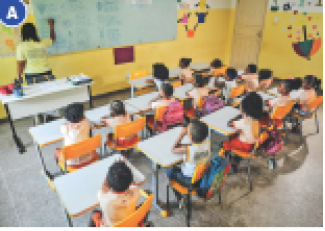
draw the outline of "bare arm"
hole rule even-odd
[[[21,76],[24,71],[26,65],[26,61],[17,61],[17,72],[19,80],[22,82],[22,78]]]
[[[190,145],[182,145],[180,144],[184,136],[186,135],[187,131],[187,127],[183,127],[180,135],[177,139],[175,143],[172,148],[172,152],[175,154],[186,154],[187,152],[187,147]]]
[[[55,42],[56,38],[56,34],[54,28],[54,19],[50,19],[49,18],[48,23],[50,27],[50,38],[52,39],[53,43]]]

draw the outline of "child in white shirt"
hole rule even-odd
[[[72,145],[82,141],[88,139],[90,134],[90,121],[84,117],[84,109],[83,104],[79,103],[74,103],[67,106],[65,110],[65,117],[69,122],[61,125],[60,130],[64,138],[64,146]],[[79,168],[84,166],[92,162],[96,156],[96,152],[89,154],[76,158],[72,159],[66,161],[68,166],[75,168]],[[61,149],[57,149],[56,153],[56,157],[58,161],[62,162],[63,160]]]
[[[201,74],[197,75],[196,74],[195,81],[195,88],[187,93],[190,98],[193,98],[193,106],[195,109],[198,105],[200,98],[202,98],[208,96],[209,96],[209,89],[207,86],[208,83],[205,80]]]
[[[229,68],[226,70],[225,77],[224,75],[225,81],[223,82],[218,82],[218,79],[216,79],[216,84],[215,82],[216,87],[223,89],[223,95],[225,98],[226,102],[227,102],[231,93],[232,89],[237,87],[237,84],[236,79],[238,75],[237,70],[233,68]]]

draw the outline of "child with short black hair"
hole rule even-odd
[[[181,60],[180,58],[179,66],[181,69],[180,73],[179,78],[182,82],[184,84],[189,83],[193,83],[193,72],[189,67],[192,60],[191,58],[182,58]]]
[[[153,71],[153,79],[147,80],[147,83],[151,84],[155,84],[158,91],[160,91],[162,84],[169,81],[169,69],[162,63],[156,63],[152,65]]]
[[[104,226],[111,226],[123,220],[136,211],[137,205],[140,198],[140,191],[138,186],[134,183],[133,179],[133,175],[131,170],[124,161],[120,161],[114,163],[109,169],[105,180],[102,187],[98,193],[98,199],[102,212],[97,211],[94,213],[99,213],[99,219],[92,218],[89,226],[93,227]]]
[[[218,79],[216,79],[215,84],[217,88],[222,88],[223,90],[223,96],[224,96],[226,101],[228,101],[230,95],[233,88],[237,87],[237,84],[236,79],[238,76],[237,70],[233,68],[229,68],[226,70],[225,77],[224,75],[225,81],[223,82],[219,82]]]
[[[85,140],[89,138],[90,132],[90,122],[84,115],[84,107],[82,103],[72,103],[65,108],[64,114],[65,118],[68,122],[60,126],[60,130],[63,135],[64,139],[64,146],[67,146],[75,144]],[[66,162],[68,167],[78,168],[82,167],[92,162],[96,157],[95,153],[87,154],[80,157],[68,160]],[[63,160],[61,149],[57,149],[56,153],[56,157],[58,161],[62,162]]]
[[[188,187],[191,182],[193,175],[198,164],[210,157],[210,144],[207,139],[209,131],[208,126],[202,122],[196,119],[192,119],[188,125],[182,128],[182,130],[179,136],[174,144],[172,148],[172,153],[179,155],[183,155],[183,163],[179,166],[174,166],[168,169],[167,169],[166,173],[169,178],[176,181],[183,186]],[[192,144],[181,144],[181,142],[186,135],[187,135],[191,143]],[[179,203],[182,196],[176,191],[174,191]]]
[[[264,91],[268,89],[271,85],[273,81],[273,72],[271,70],[267,69],[261,69],[259,72],[259,85],[256,91]]]
[[[246,69],[244,75],[243,73],[242,78],[246,83],[246,92],[248,93],[252,92],[256,92],[258,88],[259,84],[258,76],[257,71],[257,66],[254,64],[249,64]]]
[[[187,93],[189,97],[193,99],[193,105],[195,109],[198,105],[200,98],[202,98],[208,96],[209,96],[209,89],[207,85],[208,83],[206,80],[207,77],[203,77],[202,74],[197,74],[195,78],[195,82],[194,86],[195,88]]]
[[[259,138],[260,128],[259,121],[262,116],[263,112],[263,101],[260,95],[254,92],[251,92],[242,100],[240,108],[241,112],[242,112],[241,119],[228,122],[230,126],[234,127],[238,132],[239,130],[239,135],[235,135],[231,136],[229,141],[223,142],[223,147],[227,156],[233,150],[244,152],[251,152],[253,149],[256,142]],[[236,155],[235,157],[231,158],[231,162],[232,166],[234,172],[237,172],[241,157]]]
[[[169,83],[163,83],[160,90],[158,97],[154,99],[150,102],[151,108],[151,109],[155,109],[162,106],[168,106],[171,101],[173,100],[172,98],[174,91],[174,90],[173,86]]]

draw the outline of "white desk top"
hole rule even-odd
[[[169,70],[169,76],[171,77],[175,77],[179,75],[181,70],[179,67],[174,68],[170,69]]]
[[[9,102],[19,101],[32,98],[38,97],[44,95],[50,94],[63,91],[68,90],[75,88],[79,88],[88,86],[93,84],[94,82],[79,85],[75,86],[68,82],[66,78],[61,78],[63,79],[56,79],[52,81],[48,82],[39,83],[27,86],[23,86],[23,89],[24,95],[22,98],[18,98],[13,95],[14,94],[7,96],[0,95],[0,102],[1,100],[3,104],[11,103]],[[45,86],[52,86],[46,88]]]
[[[172,153],[172,148],[178,136],[180,135],[182,127],[178,127],[171,129],[141,142],[137,145],[138,149],[142,151],[146,156],[158,164],[163,167],[170,167],[183,160],[183,155],[180,155]],[[190,143],[189,139],[186,135],[181,143],[188,144]]]
[[[53,183],[60,198],[67,210],[70,215],[78,215],[95,206],[99,206],[98,195],[98,191],[102,186],[107,174],[109,168],[115,161],[122,157],[119,153],[114,155],[106,158],[96,163],[92,164],[73,172],[64,175],[59,177],[55,178]],[[138,170],[127,161],[126,164],[130,167],[133,174],[135,184],[139,184],[145,181],[145,176]]]
[[[290,97],[291,95],[292,99],[297,100],[299,99],[300,95],[303,91],[303,89],[297,89],[299,90],[294,90],[290,92]],[[280,95],[277,88],[273,88],[267,91],[268,93],[273,95],[280,96]]]
[[[49,144],[57,142],[63,139],[62,133],[60,131],[60,126],[63,124],[69,122],[65,119],[60,119],[58,120],[52,121],[52,122],[36,126],[29,129],[29,132],[33,138],[34,141],[41,147],[45,146]]]
[[[194,87],[192,84],[187,84],[183,85],[174,89],[174,97],[180,99],[185,99],[189,98],[186,93],[191,90],[195,88]]]
[[[105,116],[110,116],[110,104],[108,104],[100,107],[85,111],[85,117],[86,117],[92,122],[100,122],[100,119]],[[139,110],[128,104],[125,104],[125,110],[130,114],[135,114],[139,112]]]
[[[190,65],[190,68],[195,70],[199,70],[206,69],[210,68],[210,64],[203,62],[199,63],[194,63]]]
[[[148,76],[135,79],[130,79],[129,81],[130,85],[132,85],[136,87],[141,88],[148,86],[149,86],[146,82],[147,80],[152,79],[153,79],[153,76],[152,75],[148,75]]]
[[[229,106],[227,106],[221,109],[202,118],[201,117],[201,121],[205,123],[210,127],[215,130],[227,136],[230,134],[235,132],[235,130],[233,127],[229,127],[228,124],[229,121],[238,116],[241,114],[240,110]]]
[[[155,98],[158,97],[159,92],[155,92],[151,93],[143,95],[129,99],[125,101],[123,101],[127,104],[128,104],[141,111],[145,111],[149,109],[150,109],[150,101]]]
[[[262,92],[258,92],[258,94],[262,97],[263,101],[270,100],[274,98],[275,98],[275,96],[267,94]],[[244,97],[239,97],[241,98],[236,98],[235,100],[236,102],[240,102],[242,101]]]

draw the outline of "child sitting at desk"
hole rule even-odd
[[[83,104],[79,103],[74,103],[67,106],[65,110],[65,117],[69,122],[61,125],[60,130],[63,135],[64,139],[64,145],[67,146],[75,144],[84,140],[88,139],[90,134],[90,121],[84,117],[84,109]],[[72,159],[66,161],[68,166],[75,168],[80,168],[92,162],[92,160],[97,157],[93,154],[89,154]],[[61,149],[57,149],[56,153],[56,157],[58,161],[62,162],[63,160]]]
[[[180,73],[179,78],[182,82],[184,84],[189,83],[193,83],[193,71],[189,68],[190,62],[191,64],[192,59],[188,58],[182,58],[179,63],[179,66],[181,69]]]
[[[267,69],[263,69],[259,71],[259,85],[257,89],[257,91],[265,91],[269,88],[273,81],[273,74],[271,70]]]
[[[210,157],[210,145],[207,139],[209,130],[208,126],[200,121],[193,118],[187,126],[188,127],[183,127],[181,132],[179,136],[174,144],[172,148],[172,153],[179,155],[183,155],[183,163],[179,166],[174,166],[168,169],[167,169],[166,173],[169,178],[176,181],[180,184],[186,187],[191,184],[191,180],[196,168],[199,163],[205,159]],[[181,142],[186,135],[187,135],[190,141],[190,144],[181,144]],[[181,201],[182,197],[181,194],[174,190],[175,194],[177,198],[178,202],[183,202]]]
[[[199,75],[196,75],[195,80],[194,89],[188,92],[187,93],[189,97],[193,99],[193,105],[195,109],[198,105],[200,99],[209,95],[209,89],[207,86],[208,82],[205,80],[201,74],[197,74]]]
[[[292,99],[290,95],[291,90],[293,90],[293,84],[294,80],[288,79],[281,81],[279,85],[278,86],[278,91],[280,95],[280,96],[271,100],[267,101],[266,100],[266,105],[269,106],[269,113],[268,112],[267,111],[265,115],[263,112],[263,116],[260,121],[261,124],[266,125],[270,122],[270,113],[272,113],[275,108],[279,106],[285,106],[289,103],[292,102]],[[280,121],[276,121],[276,124],[281,123],[282,123],[282,118]]]
[[[238,131],[239,131],[239,135],[235,135],[231,136],[229,141],[223,142],[223,148],[226,153],[226,157],[233,150],[237,150],[243,152],[250,152],[253,150],[255,142],[259,139],[259,128],[260,130],[259,121],[263,112],[263,101],[260,95],[254,92],[247,95],[242,101],[240,108],[241,112],[242,112],[241,119],[237,120],[233,120],[229,122],[229,126],[231,126]],[[234,172],[238,172],[238,166],[242,157],[236,155],[235,157],[231,158],[231,164]]]
[[[169,79],[169,70],[164,64],[160,63],[155,63],[157,64],[153,64],[153,79],[152,79],[145,81],[149,84],[155,84],[158,91],[160,91],[161,87],[163,83],[168,81]]]
[[[237,70],[233,68],[229,68],[226,70],[225,77],[224,75],[225,81],[223,82],[219,82],[217,78],[214,85],[218,88],[222,88],[223,90],[223,96],[224,96],[226,101],[228,100],[231,92],[233,88],[237,87],[237,84],[236,79],[238,75]]]
[[[102,118],[105,124],[106,125],[114,129],[115,126],[120,125],[127,123],[132,121],[131,120],[130,115],[126,112],[125,107],[123,102],[119,100],[114,100],[110,105],[110,110],[111,112],[110,117],[106,118]],[[117,145],[122,146],[128,146],[136,141],[133,140],[138,138],[135,136],[131,136],[133,137],[128,137],[125,139],[121,138],[117,140]],[[112,141],[113,139],[113,133],[109,133],[107,137],[108,141]],[[127,156],[129,155],[129,151],[125,151],[127,152],[123,152],[121,153]]]
[[[171,101],[175,99],[172,99],[172,98],[174,91],[174,90],[173,86],[169,83],[163,83],[159,92],[159,96],[152,100],[151,99],[150,105],[151,109],[155,109],[159,107],[168,106]]]
[[[298,114],[302,116],[308,116],[311,112],[309,106],[312,101],[316,98],[317,98],[317,95],[314,88],[315,86],[315,81],[317,78],[313,75],[306,75],[302,83],[302,88],[305,90],[300,94],[299,101],[294,107],[293,112]],[[292,128],[293,132],[299,132],[300,130],[300,125],[296,119],[295,123]]]
[[[136,211],[138,202],[140,198],[140,191],[138,186],[134,182],[133,175],[130,168],[126,164],[125,162],[115,162],[109,169],[106,179],[105,179],[102,187],[98,193],[98,199],[102,212],[98,211],[94,211],[91,219],[89,225],[91,227],[104,227],[111,226],[123,220]]]
[[[258,88],[259,84],[257,70],[257,66],[254,64],[249,64],[246,69],[244,75],[243,73],[242,78],[246,83],[246,92],[248,93],[252,92],[256,92]]]

